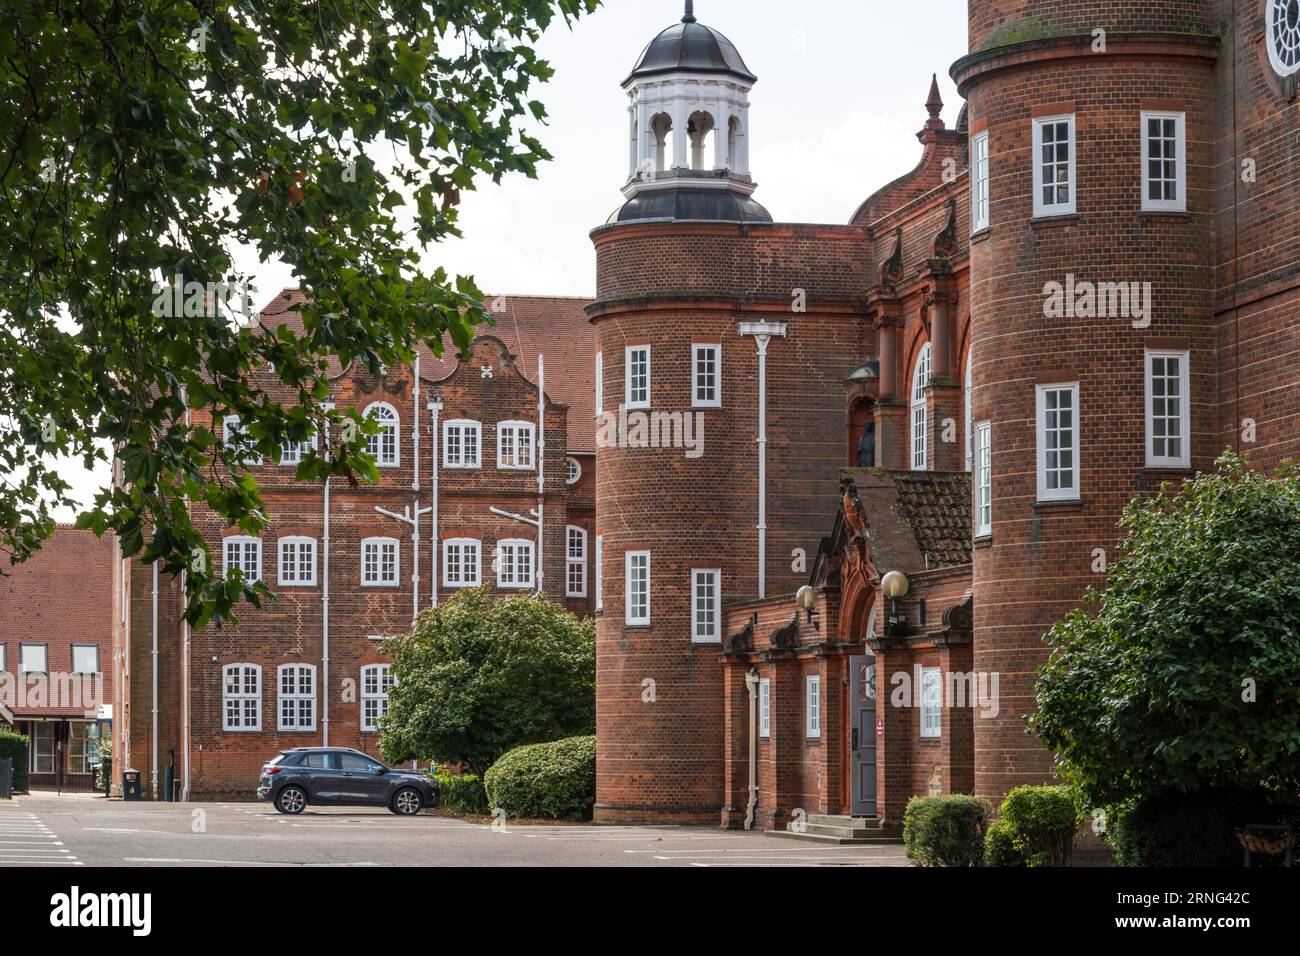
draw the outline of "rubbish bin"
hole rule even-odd
[[[123,771],[122,781],[123,800],[128,801],[137,801],[141,800],[141,774],[139,770],[128,769]]]
[[[12,795],[13,767],[12,758],[6,758],[0,761],[0,799],[10,799]]]

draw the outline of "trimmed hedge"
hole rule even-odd
[[[966,795],[947,795],[939,797],[915,797],[908,801],[904,817],[904,843],[908,857],[927,867],[977,867],[983,859],[986,832],[992,808],[986,800]]]
[[[1080,807],[1075,789],[1067,786],[1024,786],[1014,787],[1007,795],[1001,807],[999,820],[1006,822],[1012,830],[1015,847],[1027,866],[1066,866],[1073,850],[1074,839],[1079,826]]]
[[[13,760],[13,793],[25,793],[28,789],[28,737],[9,730],[0,730],[0,759],[9,758]]]
[[[569,738],[549,743],[520,746],[504,754],[484,775],[484,784],[490,809],[503,809],[509,817],[578,820],[590,819],[595,800],[596,740],[594,736]]]
[[[435,776],[440,788],[440,806],[452,811],[472,815],[485,816],[490,813],[488,799],[484,785],[480,778],[472,774],[453,774],[440,770]]]
[[[1248,824],[1297,823],[1297,808],[1275,804],[1263,791],[1212,790],[1192,794],[1165,791],[1139,802],[1118,817],[1109,833],[1118,865],[1129,867],[1166,867],[1173,866],[1240,867],[1245,853],[1235,835],[1236,829]]]
[[[989,824],[985,837],[984,852],[984,866],[1005,868],[1026,867],[1026,860],[1016,845],[1016,836],[1014,827],[1005,818],[1000,818]]]

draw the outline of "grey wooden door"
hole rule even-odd
[[[851,815],[865,817],[876,816],[876,669],[874,656],[853,656],[850,662],[850,696],[849,705],[850,729]]]

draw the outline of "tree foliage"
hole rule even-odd
[[[1045,638],[1054,647],[1037,685],[1038,710],[1028,724],[1056,752],[1064,777],[1076,783],[1089,806],[1116,806],[1156,792],[1239,788],[1295,796],[1300,788],[1300,469],[1289,463],[1272,478],[1248,470],[1244,461],[1230,454],[1220,460],[1218,472],[1130,503],[1121,520],[1127,534],[1121,559],[1112,566],[1106,590],[1088,596],[1088,604],[1056,625]]]
[[[343,421],[343,412],[326,412],[328,358],[377,370],[410,360],[420,340],[439,350],[445,332],[462,348],[485,315],[473,280],[420,269],[421,251],[457,231],[457,202],[478,178],[535,173],[547,150],[524,128],[546,116],[529,90],[552,72],[533,50],[541,31],[559,15],[567,21],[595,8],[600,0],[382,0],[304,3],[297,0],[4,0],[0,52],[0,422],[0,547],[22,561],[52,532],[51,507],[77,505],[51,456],[74,456],[90,466],[116,453],[122,465],[118,480],[79,516],[81,526],[116,532],[125,553],[187,575],[191,623],[224,618],[241,598],[257,598],[258,589],[216,579],[186,502],[203,502],[230,524],[253,532],[266,525],[257,484],[243,464],[244,449],[224,446],[219,430],[189,422],[191,408],[238,416],[263,457]],[[303,332],[247,320],[249,276],[238,271],[231,252],[240,244],[287,263],[310,301],[301,310]],[[300,479],[373,477],[362,428],[325,458],[312,454],[297,470]],[[263,368],[295,401],[274,401],[252,372]],[[172,284],[184,293],[185,307],[176,312]]]
[[[468,766],[480,778],[501,755],[520,745],[595,733],[595,630],[593,620],[581,621],[566,609],[540,595],[510,597],[493,601],[483,589],[464,590],[450,601],[422,612],[412,633],[386,642],[397,684],[389,694],[389,708],[383,722],[382,752],[390,762],[423,759]]]

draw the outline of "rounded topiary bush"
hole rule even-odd
[[[939,797],[915,797],[910,800],[904,813],[904,842],[908,857],[927,867],[978,867],[984,857],[985,835],[992,809],[986,800],[966,795],[948,795]]]
[[[583,820],[591,818],[595,797],[596,741],[594,736],[569,738],[549,743],[522,746],[507,752],[485,773],[484,782],[490,808],[504,810],[509,817]]]
[[[988,867],[1025,867],[1026,863],[1024,857],[1016,845],[1015,829],[1009,821],[1000,818],[989,824],[985,837],[984,852],[984,865]]]
[[[1029,866],[1066,866],[1072,853],[1075,835],[1078,829],[1080,809],[1076,791],[1068,786],[1040,786],[1024,785],[1012,789],[1002,803],[1000,821],[1005,821],[1011,830],[1015,845]]]

